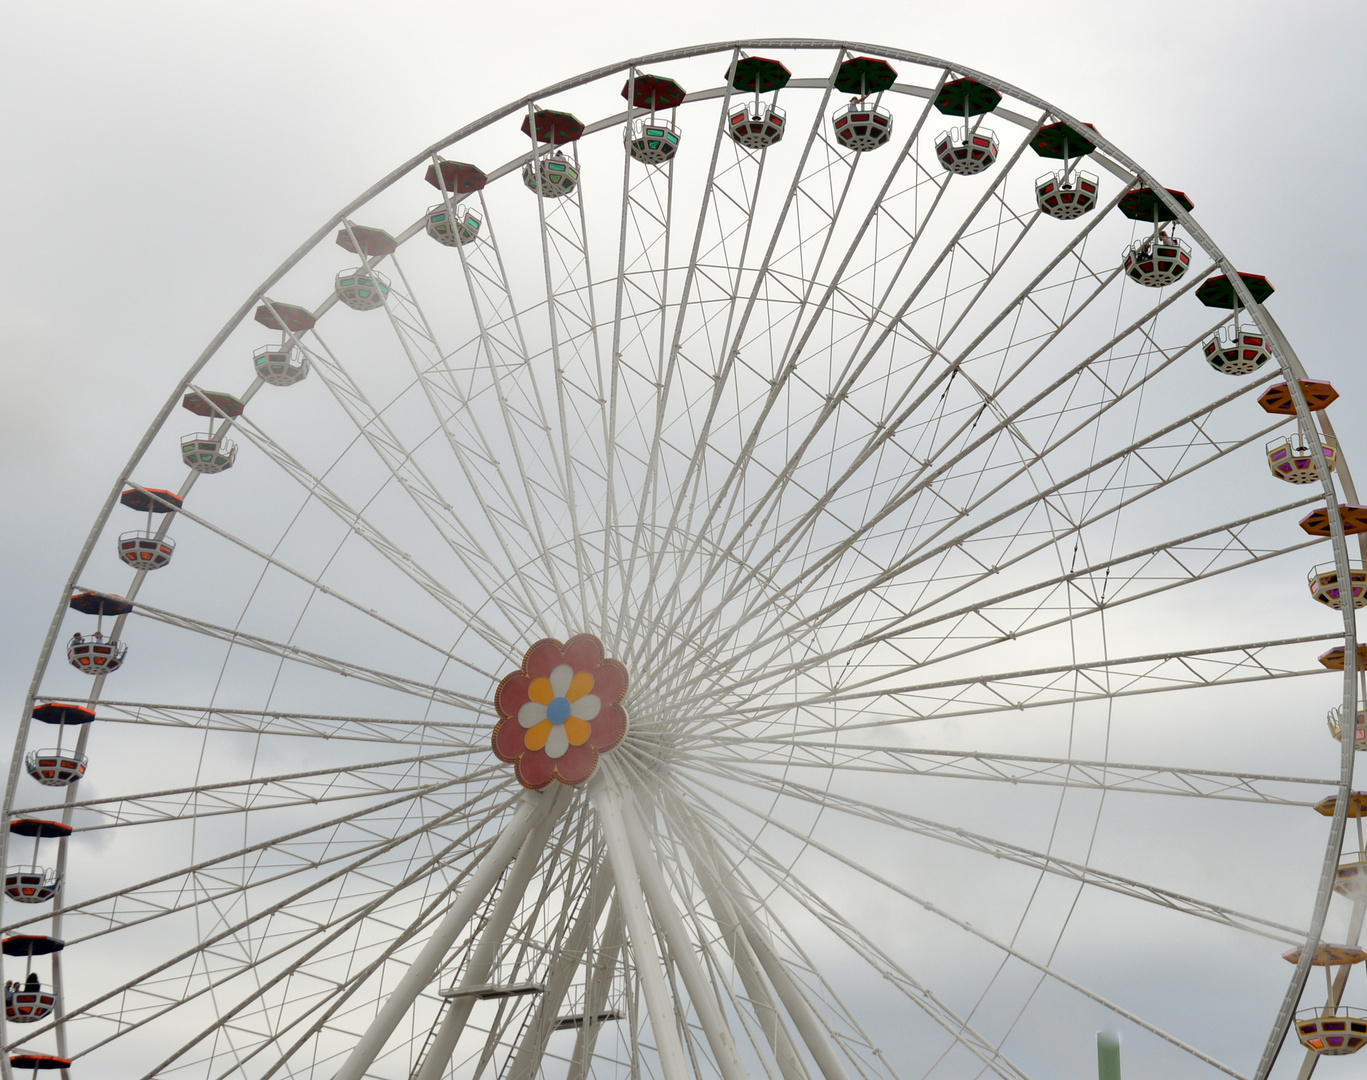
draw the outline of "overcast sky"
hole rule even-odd
[[[514,96],[615,59],[680,45],[748,36],[808,36],[870,41],[939,55],[1015,83],[1094,123],[1149,169],[1195,199],[1197,217],[1236,262],[1269,276],[1279,291],[1270,305],[1312,373],[1333,378],[1345,393],[1340,418],[1367,394],[1357,334],[1363,283],[1363,7],[1352,3],[1156,0],[1139,6],[1075,2],[942,4],[692,3],[654,8],[637,4],[264,3],[247,0],[231,5],[131,2],[8,6],[0,81],[6,102],[4,192],[6,250],[0,294],[0,350],[5,376],[0,422],[8,549],[1,691],[12,723],[61,583],[114,475],[173,384],[225,319],[269,271],[337,208],[417,150]],[[1359,433],[1341,419],[1348,456],[1360,451]]]
[[[825,37],[916,50],[994,74],[1091,122],[1169,186],[1186,190],[1209,234],[1243,269],[1268,275],[1278,292],[1269,304],[1312,376],[1330,378],[1344,395],[1334,414],[1349,461],[1363,461],[1367,376],[1359,327],[1363,290],[1364,48],[1367,8],[1354,3],[1162,0],[1141,4],[987,0],[966,4],[693,1],[680,5],[524,3],[239,2],[219,4],[126,2],[6,5],[0,72],[5,111],[3,191],[6,251],[0,295],[0,481],[6,501],[5,619],[0,625],[1,739],[11,738],[43,634],[91,520],[131,449],[184,370],[231,313],[278,263],[344,203],[421,148],[509,99],[604,63],[669,47],[746,37]]]

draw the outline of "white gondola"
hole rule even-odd
[[[335,287],[337,297],[345,305],[355,310],[362,311],[375,310],[383,306],[389,291],[389,283],[383,276],[375,272],[358,268],[341,272],[337,275]]]
[[[1274,476],[1287,482],[1299,485],[1318,482],[1319,476],[1318,467],[1314,453],[1307,445],[1303,433],[1297,432],[1294,437],[1289,435],[1281,436],[1268,442],[1265,449],[1269,467]],[[1338,450],[1336,440],[1322,433],[1320,439],[1323,449],[1323,457],[1330,471],[1334,470]]]
[[[786,113],[776,105],[763,102],[749,102],[729,111],[727,123],[727,132],[738,145],[750,150],[764,150],[781,140],[785,129]]]
[[[629,154],[633,159],[648,165],[661,165],[671,161],[677,152],[681,136],[680,130],[676,125],[653,118],[634,122],[625,137]]]
[[[17,903],[32,904],[47,902],[55,896],[61,879],[53,869],[35,865],[8,866],[5,876],[4,891],[7,898]]]
[[[55,994],[51,987],[46,987],[37,982],[27,982],[6,991],[5,1002],[5,1014],[7,1022],[24,1024],[35,1023],[48,1018],[55,1008]]]
[[[310,365],[308,358],[294,347],[280,346],[268,346],[256,350],[254,354],[254,366],[257,376],[263,381],[273,386],[288,387],[305,379],[309,373]]]
[[[1098,201],[1099,183],[1095,175],[1084,172],[1060,172],[1047,174],[1036,181],[1036,202],[1041,212],[1060,220],[1074,220],[1095,209]]]
[[[1236,327],[1231,330],[1219,330],[1203,343],[1203,355],[1212,368],[1224,374],[1237,376],[1251,373],[1264,365],[1271,357],[1265,335],[1256,330],[1240,330]]]
[[[1354,739],[1355,750],[1367,750],[1367,713],[1363,710],[1357,710]],[[1342,717],[1343,709],[1342,705],[1337,705],[1329,710],[1327,718],[1328,729],[1333,739],[1337,741],[1341,738],[1342,730]],[[1367,861],[1361,864],[1365,873],[1367,873]],[[1363,887],[1367,892],[1367,878],[1364,878]]]
[[[861,153],[872,151],[887,143],[892,133],[892,114],[881,106],[860,102],[854,102],[836,111],[832,117],[833,132],[838,143],[848,149]]]
[[[986,129],[965,127],[949,129],[938,136],[935,145],[936,156],[947,171],[957,175],[974,175],[984,171],[996,162],[999,150],[999,141],[995,133]]]
[[[130,531],[120,535],[118,542],[118,553],[121,560],[129,565],[141,570],[153,570],[162,568],[170,562],[176,544],[169,536],[159,537],[156,532],[146,531]]]
[[[482,222],[481,216],[468,206],[461,204],[454,205],[450,210],[444,202],[429,208],[426,217],[425,231],[429,237],[448,247],[461,246],[472,242],[477,238]]]
[[[204,474],[215,474],[225,471],[234,465],[237,453],[237,445],[229,439],[208,432],[185,434],[181,439],[182,459],[187,466],[197,472]]]
[[[67,647],[68,662],[76,669],[92,676],[111,673],[121,667],[126,657],[127,645],[113,640],[107,640],[99,633],[87,636],[77,633],[70,640]]]
[[[35,781],[45,786],[56,787],[65,787],[81,779],[85,774],[88,763],[87,756],[74,751],[60,748],[49,748],[30,751],[26,756],[26,770]]]
[[[579,183],[579,170],[571,160],[558,150],[525,163],[522,172],[523,184],[543,198],[560,198],[571,194]]]
[[[1123,270],[1132,280],[1146,287],[1159,288],[1173,285],[1185,275],[1190,265],[1191,251],[1190,246],[1162,232],[1157,239],[1146,237],[1127,247],[1123,254]]]

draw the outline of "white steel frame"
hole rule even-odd
[[[1286,525],[1308,508],[1358,502],[1346,459],[1307,489],[1270,489],[1253,512],[1214,510],[1198,525],[1121,543],[1122,520],[1253,454],[1282,422],[1244,414],[1254,389],[1282,377],[1313,455],[1335,431],[1300,391],[1306,372],[1287,338],[1190,213],[1101,134],[1093,164],[1115,184],[1114,198],[1078,223],[1044,223],[1014,189],[1039,126],[1074,117],[994,77],[923,55],[858,43],[773,38],[675,49],[595,70],[515,100],[423,150],[343,208],[260,285],[193,364],[142,438],[95,519],[44,639],[9,771],[4,810],[78,826],[54,851],[61,889],[50,908],[0,906],[4,929],[67,939],[51,958],[56,1020],[1,1032],[7,1053],[50,1039],[55,1054],[79,1059],[213,1002],[216,1018],[159,1046],[144,1075],[444,1078],[461,1069],[530,1080],[563,1060],[571,1080],[602,1070],[674,1080],[899,1080],[957,1053],[1005,1080],[1028,1080],[1008,1041],[1033,992],[1003,1034],[976,1016],[994,976],[960,1009],[811,883],[808,857],[920,910],[1226,1076],[1267,1080],[1276,1064],[1328,918],[1352,788],[1355,725],[1344,723],[1336,778],[912,744],[909,725],[1057,715],[1324,674],[1307,659],[1316,645],[1344,644],[1343,714],[1359,708],[1355,612],[1347,605],[1337,630],[1111,653],[1105,622],[1176,592],[1268,575],[1313,542]],[[786,153],[737,151],[722,131],[734,90],[724,84],[690,92],[678,113],[686,143],[660,168],[621,158],[620,180],[594,173],[586,150],[576,191],[553,201],[524,192],[520,221],[497,198],[549,147],[524,141],[477,195],[482,230],[474,242],[444,250],[468,335],[455,340],[443,293],[425,287],[424,217],[398,232],[380,324],[401,367],[381,388],[326,298],[313,331],[280,335],[307,358],[348,436],[331,460],[315,460],[269,413],[211,418],[305,501],[273,548],[219,516],[191,470],[176,493],[197,498],[158,524],[210,538],[260,573],[234,624],[141,596],[146,570],[122,589],[135,611],[112,624],[220,650],[222,683],[231,658],[253,654],[282,678],[333,680],[417,709],[388,717],[275,705],[183,697],[105,699],[105,674],[91,680],[84,700],[116,734],[304,746],[327,764],[259,767],[209,780],[177,775],[144,790],[33,799],[22,776],[34,705],[68,699],[59,644],[72,591],[108,588],[96,552],[123,489],[156,482],[155,447],[174,410],[261,304],[271,312],[337,228],[356,243],[357,214],[441,160],[544,108],[668,65],[770,52],[816,56],[830,73],[792,78]],[[1057,963],[973,923],[816,833],[831,814],[1163,909],[1202,926],[1303,946],[1259,1058],[1246,1073],[1092,988]],[[1337,793],[1312,899],[1297,925],[1028,845],[891,804],[877,784],[912,777],[919,787],[1229,802],[1296,814]],[[488,752],[492,685],[537,637],[595,631],[633,672],[632,733],[583,791],[520,792]],[[1154,187],[1207,263],[1126,315],[1121,271],[1087,242],[1115,222],[1114,205],[1134,185]],[[1278,368],[1155,406],[1223,318],[1168,331],[1207,273],[1224,273],[1273,349]],[[810,954],[794,912],[811,917],[945,1035],[947,1049],[931,1063],[900,1060]],[[1007,96],[994,118],[1016,130],[988,175],[951,179],[924,145],[935,95],[951,77],[973,77]],[[866,156],[840,150],[827,129],[839,63],[862,53],[913,66],[918,80],[892,86],[900,141]],[[67,891],[82,839],[217,828],[225,821],[243,837],[105,890]],[[253,597],[268,573],[342,609],[369,632],[401,637],[405,658],[365,663],[342,634],[321,649],[259,627]],[[213,927],[97,993],[78,989],[80,949],[188,923]],[[382,609],[330,569],[355,550],[442,612],[446,624]],[[341,532],[319,570],[284,544],[312,507]],[[437,994],[442,985],[537,987],[478,1021],[473,993]],[[630,104],[585,125],[590,151],[641,116]],[[556,1058],[556,1017],[573,999],[580,1019],[573,1052]],[[1350,540],[1331,514],[1333,563],[1347,575]],[[529,270],[513,240],[534,216],[537,249]],[[1102,627],[1100,655],[1078,645],[1077,627]],[[357,460],[381,476],[368,492],[348,478]],[[592,197],[615,182],[621,194],[600,219]],[[1052,663],[1006,663],[1036,645]],[[1089,343],[1038,377],[1080,333]],[[1357,902],[1347,924],[1356,944],[1366,909]],[[854,777],[874,785],[868,798],[837,785]],[[1328,1008],[1344,993],[1347,968],[1330,984]],[[1115,300],[1109,331],[1091,324]]]

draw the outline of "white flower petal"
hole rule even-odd
[[[565,697],[569,690],[574,674],[574,670],[570,665],[562,663],[553,669],[549,677],[552,689],[556,697]]]
[[[593,721],[599,714],[602,703],[598,695],[594,694],[586,694],[571,705],[571,715],[586,721]]]
[[[558,759],[566,753],[570,745],[567,733],[563,724],[553,725],[545,746],[545,753],[552,759]]]
[[[520,707],[517,717],[519,723],[524,729],[529,729],[538,723],[547,719],[547,709],[546,705],[530,701]]]

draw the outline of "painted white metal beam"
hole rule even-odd
[[[642,892],[638,869],[633,858],[620,795],[609,776],[599,775],[589,790],[606,842],[620,905],[637,971],[646,1002],[665,1080],[690,1080],[684,1051],[654,931]]]
[[[723,942],[735,965],[747,997],[771,1050],[783,1080],[812,1080],[775,1001],[735,914],[725,897],[707,886],[713,884],[709,878],[700,873],[699,878],[715,921],[720,929]]]
[[[515,813],[461,893],[375,1017],[335,1076],[335,1080],[360,1080],[420,993],[429,984],[460,932],[474,915],[480,903],[498,880],[535,826],[552,811],[553,801],[543,794],[528,792],[522,798]]]
[[[699,962],[691,940],[671,896],[658,863],[659,856],[646,834],[644,823],[648,816],[653,822],[655,814],[630,794],[623,794],[629,810],[624,819],[632,854],[649,907],[663,935],[671,956],[682,977],[691,1002],[724,1080],[749,1080],[718,1001]]]
[[[551,958],[552,967],[545,983],[545,989],[527,1026],[511,1062],[503,1073],[503,1080],[534,1080],[548,1041],[555,1028],[559,1012],[575,972],[582,967],[591,943],[592,936],[611,891],[599,875],[593,875],[598,880],[589,886],[573,925],[556,956]]]
[[[801,988],[781,960],[767,934],[747,908],[743,899],[731,891],[723,889],[720,883],[722,868],[711,865],[701,851],[695,865],[704,889],[710,898],[715,899],[714,914],[735,924],[778,996],[793,1025],[825,1080],[850,1080],[824,1026],[813,1010]]]
[[[624,940],[624,928],[619,902],[615,898],[607,919],[601,945],[596,955],[590,953],[586,966],[588,977],[584,998],[584,1010],[582,1022],[578,1027],[575,1045],[565,1080],[586,1080],[602,1026],[599,1017],[603,1015]]]
[[[473,990],[487,986],[491,970],[527,888],[539,865],[553,826],[569,802],[572,793],[558,784],[553,789],[540,794],[539,798],[548,807],[527,833],[521,844],[493,908],[466,965],[457,996],[452,996],[434,1038],[429,1045],[415,1080],[439,1080],[445,1072],[477,998]]]

